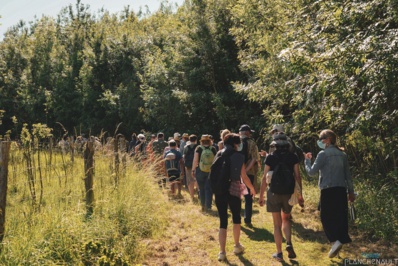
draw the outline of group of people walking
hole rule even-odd
[[[329,129],[321,131],[317,143],[321,150],[312,163],[312,154],[302,152],[284,132],[283,125],[274,125],[271,131],[272,140],[269,152],[259,151],[255,142],[251,136],[254,131],[246,124],[239,127],[239,133],[233,133],[226,129],[220,132],[221,140],[215,144],[211,135],[204,134],[199,139],[195,134],[189,135],[184,133],[181,139],[179,133],[175,133],[173,138],[166,142],[163,133],[159,133],[150,144],[152,153],[164,159],[160,163],[170,183],[172,195],[177,191],[180,196],[183,180],[192,199],[195,200],[195,186],[198,190],[198,196],[203,212],[211,209],[214,197],[220,221],[219,230],[219,243],[220,251],[218,255],[218,260],[222,261],[226,259],[226,245],[228,221],[228,207],[231,211],[233,225],[234,253],[239,254],[245,251],[240,242],[242,200],[244,197],[244,224],[252,228],[253,200],[256,195],[255,187],[257,174],[261,166],[261,157],[265,157],[263,174],[259,194],[259,206],[266,206],[266,210],[272,214],[276,252],[271,256],[278,261],[283,261],[282,245],[284,236],[286,240],[285,250],[289,259],[297,258],[292,242],[291,233],[291,212],[293,207],[289,202],[295,189],[298,203],[303,207],[305,202],[302,193],[303,189],[299,166],[303,159],[306,172],[311,176],[319,174],[320,201],[319,206],[321,222],[327,238],[332,244],[328,255],[331,259],[336,256],[344,244],[351,242],[348,232],[348,200],[353,202],[355,197],[352,179],[349,170],[347,157],[342,148],[337,146],[337,135]],[[213,163],[220,156],[228,158],[226,166],[228,178],[222,180],[229,189],[214,194],[211,187],[209,175]]]

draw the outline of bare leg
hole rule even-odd
[[[287,214],[282,212],[282,229],[285,236],[287,242],[291,243],[291,227],[290,218],[290,214]]]
[[[283,239],[281,227],[282,227],[282,221],[281,212],[274,212],[272,213],[274,228],[274,238],[277,250],[277,253],[281,253],[282,251],[282,237]]]
[[[178,195],[181,196],[182,183],[180,180],[178,183],[177,181]]]
[[[194,182],[190,182],[188,185],[188,189],[192,200],[194,199],[195,190],[194,189],[195,184]]]
[[[171,195],[173,195],[174,197],[175,193],[175,185],[176,185],[174,181],[173,184],[172,182],[170,186],[171,190]]]
[[[221,253],[225,253],[226,251],[226,243],[227,233],[227,229],[220,228],[219,231],[219,239],[220,251]]]
[[[239,246],[240,244],[239,240],[240,240],[241,225],[239,224],[233,224],[233,234],[234,238],[235,246]]]

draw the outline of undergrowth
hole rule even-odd
[[[17,151],[11,151],[17,153],[12,155],[9,168],[10,172],[9,192],[7,200],[5,236],[1,245],[0,265],[130,265],[142,260],[145,255],[145,248],[140,243],[141,239],[154,237],[165,225],[162,203],[165,199],[163,195],[154,184],[153,175],[150,169],[140,170],[134,162],[129,161],[126,167],[125,175],[121,177],[117,187],[114,183],[110,158],[98,157],[95,162],[96,168],[94,179],[94,189],[95,205],[93,215],[87,216],[85,201],[83,159],[78,156],[66,172],[59,168],[64,165],[55,166],[50,163],[45,166],[46,174],[43,189],[43,200],[40,205],[32,205],[25,172]],[[56,161],[61,162],[58,154]]]

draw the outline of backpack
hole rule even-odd
[[[169,181],[174,181],[180,178],[180,172],[178,168],[178,166],[179,162],[176,159],[176,154],[175,154],[171,151],[169,151],[165,156],[165,162],[167,174]]]
[[[200,157],[199,166],[199,167],[201,171],[206,173],[210,172],[211,166],[213,162],[214,157],[215,157],[213,152],[212,150],[212,146],[208,147],[205,147],[201,145],[199,146],[202,148],[202,152]]]
[[[230,170],[231,162],[230,155],[226,155],[225,152],[218,152],[211,166],[210,173],[208,177],[209,179],[211,188],[213,193],[217,195],[227,193],[229,189],[231,181],[230,178]]]
[[[184,162],[186,167],[192,167],[194,156],[195,150],[197,146],[197,144],[195,144],[192,148],[191,145],[188,145],[184,148],[187,149],[187,150],[184,156]]]
[[[152,147],[153,151],[157,154],[159,155],[163,154],[164,148],[168,146],[168,143],[166,141],[162,140],[157,140],[153,142]]]
[[[289,145],[289,151],[295,154],[296,154],[299,159],[299,163],[300,163],[304,162],[305,158],[304,157],[303,151],[299,146],[294,143],[294,141],[289,138],[288,137]]]
[[[295,185],[295,181],[294,177],[293,172],[289,166],[282,160],[279,160],[279,162],[276,166],[273,172],[270,187],[272,193],[284,195],[289,194],[293,194]]]

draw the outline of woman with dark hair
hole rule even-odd
[[[220,252],[217,260],[222,261],[226,259],[226,244],[228,220],[228,205],[232,213],[233,229],[233,234],[235,243],[233,252],[236,254],[240,254],[244,251],[244,247],[240,243],[241,219],[241,196],[237,196],[231,195],[230,191],[226,191],[225,193],[219,194],[215,194],[215,201],[219,216],[220,221],[219,238]],[[255,197],[255,190],[245,170],[244,155],[238,152],[236,152],[240,146],[241,142],[240,136],[238,134],[230,133],[224,137],[224,148],[218,152],[216,156],[229,156],[230,162],[229,175],[231,182],[239,182],[239,185],[242,180],[250,190],[252,197]]]
[[[265,193],[267,186],[267,173],[273,171],[273,179],[271,178],[270,188],[267,192],[267,200],[266,205],[267,211],[272,213],[274,228],[274,238],[277,250],[278,251],[271,256],[278,261],[283,261],[282,244],[283,237],[282,230],[286,239],[286,250],[290,259],[296,258],[291,239],[291,228],[290,215],[292,207],[288,202],[293,193],[295,181],[302,187],[302,183],[299,168],[299,160],[297,155],[289,151],[289,142],[286,136],[283,132],[278,132],[273,137],[273,141],[270,145],[274,145],[275,150],[266,157],[263,177],[261,186],[259,203],[261,207],[265,205],[264,193]],[[293,187],[285,188],[283,187],[288,185],[282,185],[282,190],[274,188],[277,182],[275,179],[276,167],[281,168],[283,163],[290,176],[287,184],[293,184]],[[304,200],[301,194],[299,200],[300,205],[303,205]]]
[[[312,166],[311,165],[312,153],[305,154],[305,167],[308,174],[313,176],[319,173],[319,181],[318,185],[321,192],[320,201],[320,213],[322,225],[327,238],[333,244],[328,254],[329,258],[335,257],[341,249],[343,244],[352,242],[348,234],[348,208],[347,193],[349,201],[353,202],[355,198],[353,183],[349,169],[347,157],[343,150],[336,145],[337,135],[331,130],[327,129],[320,132],[317,144],[322,150],[318,154]]]

